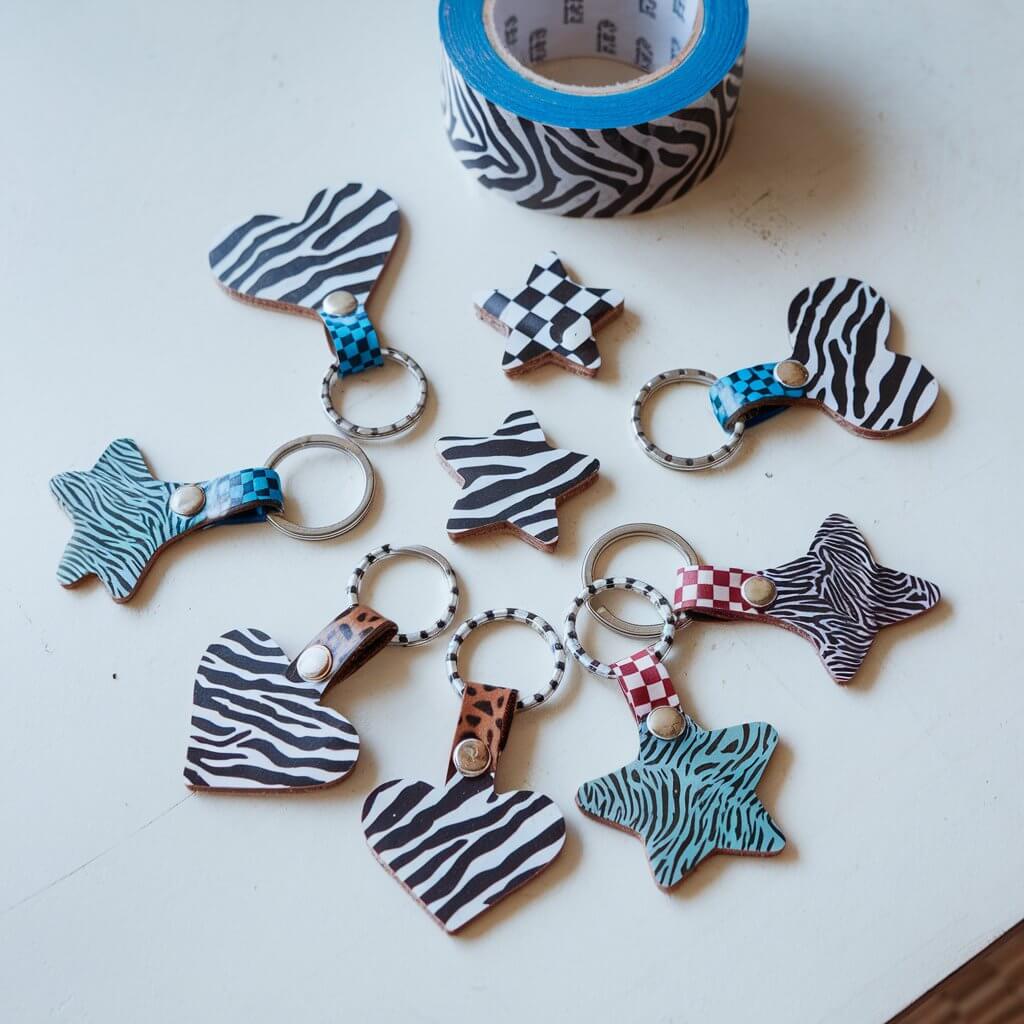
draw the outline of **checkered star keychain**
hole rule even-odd
[[[220,525],[265,522],[299,540],[325,540],[350,531],[368,511],[374,491],[374,471],[364,452],[353,441],[329,435],[309,435],[291,440],[274,451],[262,465],[196,482],[176,483],[154,478],[137,444],[127,437],[111,442],[90,470],[65,472],[50,479],[51,492],[73,521],[74,528],[58,567],[57,580],[69,589],[90,576],[97,576],[115,601],[126,602],[134,596],[145,574],[166,547],[190,533]],[[306,527],[286,519],[281,478],[275,468],[288,455],[311,446],[339,449],[358,464],[364,476],[363,493],[356,508],[343,519],[326,526]]]
[[[322,378],[321,399],[326,415],[343,434],[362,440],[376,440],[407,431],[420,419],[426,404],[428,385],[422,369],[412,357],[396,349],[381,346],[377,332],[365,306],[398,239],[400,216],[397,204],[388,194],[371,186],[351,182],[336,189],[321,189],[310,201],[303,216],[295,221],[272,215],[258,215],[228,230],[209,254],[209,265],[220,283],[235,299],[320,319],[335,360]],[[361,426],[344,417],[333,404],[332,389],[338,381],[384,364],[386,358],[402,365],[415,379],[418,393],[412,412],[389,424],[380,426]]]
[[[590,673],[617,681],[639,727],[639,755],[620,769],[581,785],[576,803],[584,814],[633,834],[642,840],[656,885],[666,890],[675,886],[704,859],[717,852],[763,856],[780,853],[786,840],[755,792],[779,739],[776,730],[765,722],[753,722],[715,730],[705,730],[680,708],[679,696],[663,662],[674,640],[676,621],[669,601],[650,585],[634,578],[604,578],[591,583],[574,599],[565,619],[565,647]],[[609,665],[594,659],[584,649],[576,631],[577,613],[597,595],[608,590],[629,590],[644,596],[655,606],[663,620],[659,642]]]
[[[506,336],[506,345],[501,367],[508,376],[516,376],[551,361],[576,374],[587,377],[594,377],[602,364],[594,334],[599,328],[622,313],[624,296],[614,289],[594,289],[585,287],[572,280],[557,254],[549,251],[532,267],[526,286],[511,296],[499,290],[479,293],[474,299],[478,316]]]

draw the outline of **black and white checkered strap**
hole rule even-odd
[[[368,569],[374,564],[390,558],[403,555],[423,558],[437,565],[443,571],[449,590],[448,604],[443,615],[427,628],[408,632],[400,632],[390,641],[390,645],[412,647],[427,643],[445,630],[453,621],[459,602],[459,590],[457,578],[454,570],[446,558],[434,549],[424,546],[415,545],[394,547],[386,544],[367,554],[351,575],[346,591],[348,598],[352,604],[358,604],[361,584]]]
[[[446,655],[446,665],[449,681],[460,699],[466,686],[458,670],[458,654],[463,643],[472,631],[485,623],[497,621],[514,621],[526,624],[547,641],[555,661],[554,673],[544,689],[536,692],[530,697],[520,697],[516,704],[517,711],[526,711],[548,700],[559,687],[565,672],[565,651],[561,640],[554,628],[544,619],[532,612],[518,608],[505,608],[485,611],[463,622],[452,636]]]
[[[667,598],[651,585],[632,577],[599,578],[590,584],[575,597],[567,612],[564,624],[565,645],[569,652],[589,671],[604,678],[615,678],[615,672],[612,666],[591,657],[584,648],[577,634],[576,622],[579,611],[599,592],[609,590],[622,590],[636,592],[652,603],[661,616],[663,622],[660,639],[650,649],[652,656],[659,661],[665,657],[673,644],[676,628],[676,619],[671,605]]]

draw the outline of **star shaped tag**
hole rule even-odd
[[[70,471],[51,478],[50,491],[72,519],[74,528],[58,567],[58,582],[70,588],[92,574],[98,577],[116,602],[130,600],[157,555],[170,543],[195,530],[231,522],[255,522],[264,520],[268,511],[281,511],[284,504],[278,472],[262,467],[246,469],[198,483],[180,484],[154,479],[135,441],[120,438],[110,444],[90,471]]]
[[[778,624],[807,638],[815,647],[828,672],[837,683],[848,683],[860,668],[879,630],[930,610],[940,601],[939,586],[923,578],[876,564],[864,538],[849,517],[833,513],[821,524],[806,554],[783,565],[758,572],[707,565],[680,568],[674,604],[677,613],[690,612],[726,619],[750,619]]]
[[[786,841],[755,792],[779,739],[773,726],[759,722],[706,731],[678,708],[678,698],[666,668],[647,648],[611,666],[639,724],[639,752],[637,758],[618,770],[583,784],[577,792],[577,804],[586,815],[636,835],[643,843],[656,884],[666,890],[676,885],[703,860],[717,852],[765,856],[780,853]]]
[[[447,522],[448,536],[456,541],[481,533],[503,530],[514,531],[532,545],[548,552],[555,550],[558,539],[557,504],[593,483],[598,475],[600,462],[591,456],[550,446],[534,413],[529,409],[509,415],[494,435],[473,437],[453,436],[443,437],[435,444],[439,457],[464,490]]]
[[[594,377],[602,362],[593,333],[622,312],[624,296],[616,290],[587,288],[573,281],[556,253],[547,251],[532,268],[525,287],[511,297],[500,290],[479,293],[474,298],[478,316],[507,337],[502,367],[507,376],[515,376],[548,362],[553,362],[578,375]]]

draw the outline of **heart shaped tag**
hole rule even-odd
[[[398,239],[400,220],[398,206],[388,194],[372,186],[350,182],[337,189],[322,189],[313,196],[303,216],[297,221],[274,215],[256,215],[228,231],[209,253],[209,265],[221,284],[236,298],[305,315],[316,314],[328,293],[341,290],[351,293],[361,304],[366,302]]]
[[[423,781],[398,779],[384,783],[369,795],[362,810],[363,830],[374,855],[447,932],[453,933],[536,876],[560,854],[565,838],[565,820],[549,796],[527,791],[495,792],[495,768],[510,727],[516,701],[516,691],[470,683],[466,687],[446,784],[439,789]],[[477,745],[473,752],[484,766],[476,776],[456,769],[458,748],[468,743]]]
[[[188,785],[194,789],[261,790],[296,790],[326,786],[341,781],[355,766],[360,743],[355,728],[343,715],[319,703],[323,688],[315,683],[285,678],[292,659],[264,632],[254,629],[237,629],[225,634],[207,648],[198,665],[194,687],[191,731],[184,774]]]

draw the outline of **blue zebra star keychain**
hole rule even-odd
[[[116,602],[130,600],[158,555],[173,542],[199,530],[222,525],[269,521],[273,527],[300,540],[324,540],[342,535],[359,523],[369,509],[374,489],[374,471],[359,446],[343,438],[326,435],[309,435],[284,443],[266,459],[265,464],[197,482],[175,483],[154,478],[136,442],[123,438],[110,443],[91,470],[65,472],[50,479],[51,492],[72,519],[74,528],[58,567],[57,577],[62,586],[71,588],[89,576],[96,575]],[[316,528],[299,525],[285,517],[281,479],[274,467],[289,455],[308,447],[330,447],[341,451],[359,464],[364,476],[364,490],[354,511],[338,522]]]
[[[274,215],[256,215],[228,231],[209,253],[209,266],[227,292],[239,300],[319,319],[335,359],[322,381],[321,400],[328,418],[344,434],[361,440],[385,438],[413,427],[424,411],[428,388],[426,377],[416,361],[397,349],[382,347],[365,305],[397,241],[400,227],[399,206],[383,190],[352,182],[337,189],[322,189],[312,197],[303,216],[296,221]],[[383,364],[386,357],[401,364],[417,381],[418,396],[411,412],[393,423],[376,427],[358,426],[336,410],[331,395],[334,382]]]
[[[508,738],[515,711],[524,712],[544,702],[557,689],[565,669],[564,648],[555,630],[535,613],[512,608],[484,612],[462,624],[453,636],[447,652],[448,677],[462,704],[442,788],[420,780],[398,779],[382,784],[367,797],[362,813],[364,834],[375,856],[447,933],[453,933],[535,877],[552,862],[564,846],[565,822],[561,812],[548,796],[528,791],[495,792],[497,762]],[[500,619],[527,623],[548,642],[555,660],[555,670],[545,689],[525,699],[514,689],[463,681],[458,670],[458,652],[466,637],[480,625]]]
[[[938,383],[922,362],[892,351],[888,346],[891,318],[888,302],[871,286],[854,278],[827,278],[799,292],[790,303],[788,322],[792,345],[791,354],[780,361],[759,363],[719,378],[701,369],[683,368],[665,371],[645,383],[634,400],[631,417],[634,434],[645,454],[667,468],[685,471],[704,470],[723,464],[739,449],[745,429],[784,411],[789,404],[815,404],[853,432],[869,438],[887,438],[916,426],[924,419],[938,398]],[[642,411],[648,399],[664,387],[679,382],[709,386],[712,410],[723,430],[731,432],[724,444],[708,455],[681,456],[668,453],[655,444],[642,427]]]
[[[291,659],[267,633],[253,628],[232,629],[205,649],[194,680],[191,726],[184,771],[186,785],[198,791],[292,792],[330,786],[342,780],[354,769],[359,751],[359,736],[349,720],[322,702],[327,690],[359,669],[387,645],[413,647],[429,642],[451,625],[460,595],[454,570],[442,555],[429,547],[385,545],[369,553],[354,571],[346,591],[350,604]],[[447,609],[430,627],[406,633],[375,610],[359,602],[359,590],[365,574],[372,565],[396,556],[413,556],[426,559],[441,569],[449,590]]]
[[[633,834],[642,840],[656,884],[666,890],[676,885],[705,858],[717,852],[766,856],[781,852],[786,840],[757,796],[756,789],[779,739],[775,729],[763,721],[707,731],[681,710],[676,692],[663,661],[674,640],[675,618],[669,601],[650,585],[633,578],[603,578],[589,585],[574,600],[565,619],[565,646],[589,672],[617,681],[640,728],[638,757],[620,769],[580,786],[576,803],[585,814]],[[664,621],[659,642],[611,665],[598,661],[586,653],[576,633],[577,612],[599,593],[608,590],[630,590],[653,602]]]

